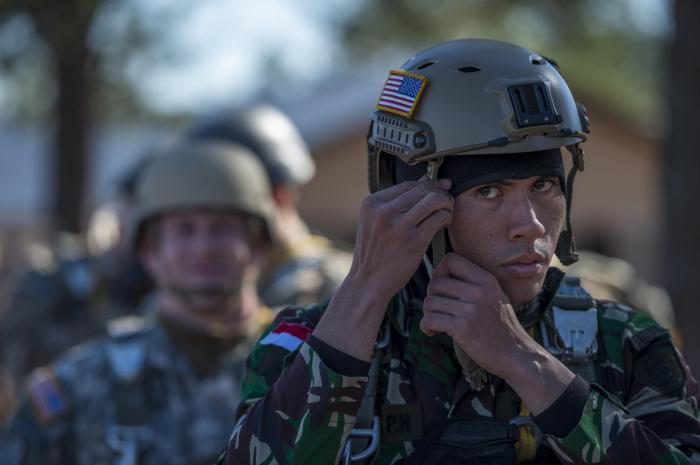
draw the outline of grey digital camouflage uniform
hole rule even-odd
[[[698,386],[681,357],[672,346],[667,332],[659,327],[648,317],[623,305],[602,301],[596,304],[598,325],[597,340],[599,349],[595,361],[591,389],[576,425],[565,436],[546,435],[533,463],[624,463],[673,464],[700,463],[700,420]],[[274,344],[257,343],[248,361],[248,371],[242,386],[242,413],[220,464],[336,464],[356,419],[368,376],[347,376],[329,368],[307,339],[291,351]],[[464,380],[450,340],[442,336],[428,337],[419,329],[422,297],[408,291],[395,299],[386,314],[391,326],[391,342],[380,372],[377,407],[384,420],[378,455],[371,463],[378,465],[399,464],[417,446],[430,426],[448,417],[475,419],[517,416],[519,400],[502,380],[491,377],[486,389],[476,392]],[[539,301],[519,315],[523,326],[537,328],[536,322],[545,318],[563,274],[552,268]],[[302,309],[289,309],[281,312],[265,334],[283,324],[304,326],[310,332],[322,316],[325,306],[319,305]],[[400,428],[392,427],[386,420],[394,409],[402,412],[419,411]],[[535,330],[535,338],[541,342],[541,335]]]
[[[270,260],[261,276],[258,287],[259,294],[264,302],[271,307],[295,305],[306,305],[327,300],[342,282],[350,267],[353,254],[336,246],[327,238],[307,232],[289,243],[281,243],[271,254]]]
[[[3,464],[44,465],[64,464],[191,465],[212,463],[229,435],[239,401],[239,388],[244,360],[261,327],[269,323],[271,316],[269,309],[260,309],[256,331],[251,332],[251,337],[220,358],[215,368],[209,373],[204,374],[194,368],[191,360],[177,345],[161,323],[150,324],[135,330],[129,328],[131,320],[123,320],[115,335],[90,342],[75,348],[51,367],[38,369],[30,376],[26,395],[0,443],[0,454]],[[135,431],[136,436],[135,449],[128,439]]]
[[[19,388],[22,378],[35,368],[51,363],[55,357],[74,346],[105,333],[108,320],[140,311],[140,304],[152,288],[152,282],[133,257],[119,256],[121,252],[109,251],[103,256],[59,260],[54,269],[32,269],[23,274],[18,280],[8,307],[0,311],[0,372],[7,382],[7,389],[14,392]]]
[[[124,274],[144,283],[137,286],[125,282],[117,283],[106,273],[99,257],[83,257],[83,258],[60,261],[54,271],[30,270],[19,279],[9,306],[2,314],[3,345],[7,353],[4,359],[4,367],[12,367],[12,375],[23,376],[34,368],[51,362],[56,355],[73,346],[105,332],[105,325],[108,320],[121,316],[133,314],[146,294],[152,290],[151,280],[137,264],[135,260],[121,268]]]

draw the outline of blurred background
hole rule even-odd
[[[700,224],[696,202],[700,200],[700,52],[700,3],[695,0],[431,0],[258,0],[254,2],[223,0],[61,0],[0,0],[0,310],[11,295],[17,278],[28,268],[49,267],[60,257],[105,251],[118,240],[120,211],[125,177],[139,159],[200,116],[251,102],[264,101],[278,105],[297,123],[317,162],[317,177],[302,190],[301,213],[314,229],[352,245],[356,214],[366,193],[365,137],[368,119],[388,70],[402,64],[412,53],[439,41],[463,37],[485,37],[517,42],[557,61],[578,99],[587,106],[591,120],[586,172],[576,179],[574,225],[578,247],[625,259],[641,280],[668,288],[683,339],[685,355],[696,372],[700,372],[700,319],[694,286],[698,279]]]

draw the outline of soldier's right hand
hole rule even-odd
[[[448,180],[433,181],[422,179],[418,181],[408,181],[370,195],[363,202],[358,219],[357,236],[352,266],[347,277],[334,294],[323,316],[314,331],[314,335],[327,344],[355,358],[366,361],[371,359],[375,341],[389,301],[406,283],[417,268],[433,237],[440,229],[448,226],[452,220],[454,201],[448,191],[452,183]]]
[[[370,292],[374,292],[378,298],[389,299],[403,287],[417,268],[432,239],[437,232],[451,223],[455,199],[448,193],[452,183],[449,179],[429,180],[424,177],[417,181],[407,181],[372,194],[363,201],[358,220],[356,244],[350,275],[362,282]]]

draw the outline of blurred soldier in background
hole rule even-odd
[[[0,456],[9,464],[210,464],[229,435],[239,397],[237,393],[244,359],[263,325],[271,322],[271,311],[259,304],[256,286],[262,262],[276,235],[271,194],[263,167],[247,149],[229,144],[197,143],[171,147],[148,167],[138,181],[136,203],[127,238],[156,282],[154,309],[149,318],[132,316],[110,322],[108,335],[75,348],[49,368],[40,368],[30,376],[26,394],[0,445]]]
[[[298,213],[299,191],[314,175],[315,167],[312,157],[300,134],[290,119],[275,107],[265,104],[259,104],[232,112],[217,115],[197,123],[188,132],[185,137],[191,140],[217,140],[243,145],[251,149],[264,165],[272,185],[276,209],[276,216],[280,229],[280,244],[272,254],[259,283],[260,295],[266,304],[272,307],[295,304],[299,305],[323,301],[329,298],[345,277],[350,267],[352,256],[348,251],[341,250],[325,238],[311,233]]]
[[[139,175],[148,162],[146,158],[130,168],[117,182],[117,195],[115,200],[98,208],[89,222],[86,247],[74,238],[63,236],[57,253],[37,245],[32,247],[39,257],[30,263],[30,270],[19,278],[7,308],[0,313],[0,376],[3,380],[5,394],[11,399],[20,379],[35,368],[52,362],[56,356],[67,349],[105,332],[106,322],[110,319],[139,311],[139,304],[152,289],[152,282],[133,252],[122,240],[122,231],[132,211],[134,199],[134,186]],[[5,417],[0,413],[0,422]]]

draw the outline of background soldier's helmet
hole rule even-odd
[[[588,121],[584,107],[576,102],[554,62],[520,46],[494,40],[476,39],[463,39],[442,43],[420,52],[390,74],[371,119],[368,141],[369,183],[372,193],[394,184],[394,165],[397,157],[410,165],[448,157],[532,152],[567,147],[574,155],[574,172],[583,168],[583,153],[578,144],[586,139]],[[575,260],[570,232],[564,241],[571,254],[557,252],[563,262]],[[571,182],[567,182],[567,203],[571,202]]]
[[[138,247],[145,224],[156,217],[167,212],[194,209],[234,210],[249,215],[251,219],[251,227],[263,229],[271,240],[276,240],[276,230],[273,213],[273,203],[269,183],[263,167],[256,157],[246,148],[238,145],[207,142],[177,144],[162,151],[138,179],[135,198],[136,206],[129,225],[128,238],[132,247]]]
[[[218,114],[205,119],[194,125],[186,134],[185,138],[189,140],[215,140],[239,144],[248,147],[263,163],[273,186],[285,184],[290,185],[302,185],[310,181],[315,172],[315,165],[304,140],[291,120],[277,108],[268,104],[258,104],[236,110]]]

